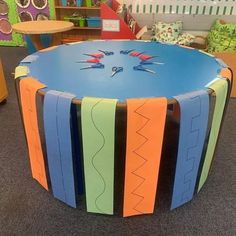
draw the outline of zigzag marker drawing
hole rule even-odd
[[[124,204],[123,214],[125,217],[135,215],[153,213],[155,200],[161,152],[167,105],[167,100],[164,98],[155,98],[153,99],[131,99],[127,100],[127,134],[125,179]]]
[[[138,209],[138,207],[143,200],[144,198],[145,197],[141,195],[136,193],[136,192],[142,185],[145,181],[147,179],[137,173],[137,171],[143,167],[148,161],[144,156],[140,155],[138,151],[144,146],[149,139],[144,135],[141,132],[148,123],[150,120],[150,119],[137,111],[140,110],[146,104],[148,100],[145,100],[143,104],[137,108],[134,112],[144,119],[145,121],[145,122],[136,132],[137,135],[141,136],[144,140],[144,142],[135,149],[134,148],[133,152],[137,157],[142,159],[143,161],[143,163],[130,173],[141,179],[141,181],[139,185],[131,192],[132,194],[139,197],[140,199],[137,204],[133,207],[134,210],[142,214],[144,213]]]

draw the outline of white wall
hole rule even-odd
[[[181,6],[189,4],[193,4],[201,5],[201,7],[206,6],[209,13],[209,7],[213,6],[214,8],[219,6],[221,10],[218,12],[223,12],[224,7],[227,6],[227,9],[231,9],[232,6],[234,6],[234,10],[231,13],[235,15],[229,15],[229,11],[227,10],[225,15],[205,15],[199,14],[195,15],[185,14],[174,14],[176,13],[169,14],[165,13],[165,14],[161,13],[137,14],[132,14],[139,24],[141,26],[147,25],[149,27],[153,25],[156,21],[160,21],[171,22],[178,20],[182,20],[184,24],[184,30],[196,30],[202,31],[209,30],[211,26],[216,19],[222,19],[227,22],[236,23],[236,14],[235,16],[236,8],[236,1],[230,0],[203,0],[199,1],[195,0],[165,0],[118,0],[119,2],[128,4],[132,4],[134,10],[137,4],[141,5],[146,4],[155,6],[157,3],[161,5],[170,4],[171,3],[176,6],[179,5]],[[155,10],[155,7],[151,8]],[[142,9],[142,7],[139,8]]]

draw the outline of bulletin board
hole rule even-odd
[[[125,0],[122,2],[132,7],[130,9],[132,13],[141,14],[148,14],[152,13],[161,14],[175,14],[198,15],[221,15],[225,16],[236,15],[236,0],[177,0]]]
[[[24,40],[21,34],[16,33],[12,31],[12,24],[23,21],[40,20],[45,20],[55,18],[54,5],[54,0],[27,0],[23,1],[17,0],[0,0],[0,45],[7,46],[18,46],[24,44]]]
[[[23,40],[20,34],[19,34],[12,32],[12,24],[17,23],[18,20],[16,12],[16,5],[14,1],[12,0],[1,0],[0,3],[0,45],[9,46],[13,46],[23,44]]]

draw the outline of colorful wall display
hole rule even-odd
[[[53,7],[51,6],[51,2],[53,1],[47,0],[25,0],[23,1],[19,0],[15,0],[17,7],[17,11],[20,22],[21,21],[40,20],[47,20],[51,18],[52,15],[53,17]]]
[[[54,0],[0,0],[0,45],[13,46],[23,45],[24,43],[23,37],[19,34],[13,32],[11,25],[21,21],[41,20],[45,20],[54,18],[55,14],[54,13]]]
[[[11,46],[19,45],[23,43],[23,39],[22,38],[19,34],[12,32],[12,24],[17,23],[18,20],[16,12],[16,5],[14,1],[12,0],[0,0],[0,45]]]

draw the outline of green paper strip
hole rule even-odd
[[[217,141],[221,123],[224,110],[227,96],[228,89],[228,85],[227,81],[223,79],[219,79],[208,87],[215,91],[216,100],[215,107],[213,117],[212,125],[209,140],[207,149],[204,162],[200,179],[198,187],[198,192],[200,191],[206,180],[209,172],[215,149]]]
[[[27,66],[17,66],[15,69],[15,79],[19,78],[20,77],[27,76],[27,75],[29,72],[29,70]]]
[[[106,214],[113,214],[114,182],[114,154],[115,132],[115,113],[117,100],[113,99],[91,98],[87,97],[82,100],[81,115],[82,125],[83,148],[85,181],[86,197],[87,211],[90,212]]]

